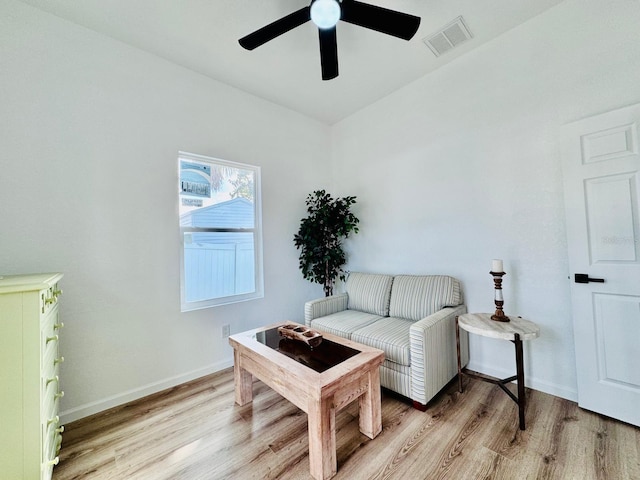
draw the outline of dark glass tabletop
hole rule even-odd
[[[287,338],[281,336],[277,327],[257,333],[256,338],[257,341],[271,348],[320,373],[325,371],[360,353],[360,351],[349,347],[323,338],[322,342],[317,346],[312,348],[304,342]]]

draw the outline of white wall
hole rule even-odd
[[[561,167],[557,135],[560,126],[569,121],[640,101],[640,2],[631,0],[569,0],[333,126],[333,150],[335,194],[358,196],[357,213],[361,220],[361,233],[350,242],[350,269],[394,273],[439,273],[457,276],[463,283],[469,311],[493,311],[493,283],[489,274],[492,258],[504,258],[507,274],[504,278],[505,309],[539,323],[542,337],[525,345],[527,384],[537,389],[571,399],[576,399],[576,380],[565,231]],[[471,368],[505,377],[515,372],[512,344],[473,336],[471,346]]]
[[[233,352],[221,335],[221,325],[230,324],[232,333],[285,319],[303,320],[303,301],[323,295],[320,287],[302,280],[292,236],[305,212],[304,200],[308,192],[328,185],[329,128],[312,120],[15,1],[4,0],[0,6],[0,275],[56,270],[64,273],[61,313],[65,326],[61,343],[66,360],[62,369],[62,386],[66,393],[61,406],[65,422],[231,365]],[[265,299],[181,314],[179,292],[179,233],[177,207],[177,154],[180,150],[258,165],[262,167]]]

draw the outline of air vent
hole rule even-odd
[[[473,37],[465,24],[462,15],[433,34],[423,39],[423,42],[430,48],[434,55],[439,56]]]

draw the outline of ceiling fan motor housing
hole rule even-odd
[[[321,29],[333,28],[341,18],[341,8],[338,0],[313,0],[310,6],[310,12],[311,20]]]

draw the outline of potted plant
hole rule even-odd
[[[350,210],[351,206],[356,203],[356,196],[350,196],[335,199],[323,190],[318,190],[308,195],[306,201],[308,216],[302,219],[298,233],[294,237],[295,248],[300,249],[300,268],[305,279],[322,285],[326,296],[332,295],[335,282],[337,278],[344,280],[345,276],[342,268],[346,262],[346,255],[342,247],[342,241],[352,233],[358,233],[358,226],[359,220]]]

